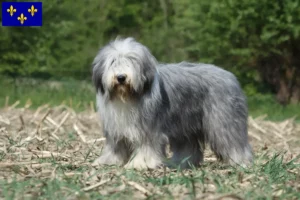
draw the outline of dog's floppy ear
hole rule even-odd
[[[146,90],[150,88],[152,83],[154,79],[154,77],[156,73],[157,62],[155,58],[145,46],[144,53],[144,59],[142,60],[143,70],[143,74],[146,79],[145,82],[144,89]]]
[[[103,72],[104,68],[104,58],[103,60],[101,53],[101,49],[98,54],[95,58],[92,64],[92,80],[97,92],[100,90],[100,91],[103,95],[104,91],[104,87],[102,81]]]

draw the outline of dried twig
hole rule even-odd
[[[151,195],[153,194],[148,190],[137,183],[132,181],[128,181],[127,184],[132,186],[138,190],[146,195],[146,196]]]
[[[86,143],[86,139],[84,135],[77,125],[76,124],[75,122],[73,126],[73,127],[76,132],[83,142]]]
[[[40,158],[44,158],[59,157],[66,158],[70,158],[71,156],[64,154],[56,152],[47,151],[43,151],[31,150],[32,153],[36,156]]]
[[[261,137],[256,134],[256,133],[252,131],[248,131],[248,134],[259,141],[262,141]]]
[[[19,100],[17,101],[12,105],[9,107],[9,110],[14,109],[18,104],[19,106],[20,102]]]
[[[59,127],[59,123],[58,125],[49,115],[48,117],[47,115],[46,120],[56,127],[56,128]]]
[[[32,122],[33,122],[42,110],[49,107],[49,106],[50,105],[47,104],[43,105],[37,108],[36,112],[35,112],[31,121]]]
[[[86,142],[88,143],[94,143],[104,141],[107,139],[105,138],[99,138],[97,139],[93,139]]]
[[[19,131],[23,130],[25,126],[24,120],[22,116],[22,115],[19,116],[21,123],[21,128],[20,126]]]
[[[152,195],[152,193],[148,190],[139,184],[135,182],[131,181],[128,181],[124,178],[126,177],[121,177],[122,180],[127,184],[133,187],[141,192],[145,195],[148,196],[148,195]]]
[[[50,114],[51,110],[52,109],[48,109],[47,111],[38,123],[37,127],[36,131],[37,129],[37,133],[40,128],[42,123],[49,114]]]
[[[9,104],[9,96],[6,96],[5,100],[5,104],[4,107],[7,108]]]
[[[65,122],[69,116],[70,114],[68,111],[65,116],[63,118],[58,126],[51,134],[52,135],[54,135]]]
[[[267,133],[266,130],[265,130],[261,127],[254,121],[252,117],[249,117],[249,121],[252,126],[256,129],[265,134]]]
[[[111,180],[112,179],[105,179],[107,180],[102,180],[102,181],[96,184],[83,188],[82,190],[86,192],[92,190],[101,186],[101,185],[105,184]]]
[[[36,162],[30,161],[26,162],[12,162],[6,163],[4,162],[0,163],[0,168],[7,167],[15,166],[20,165],[28,165],[35,164],[39,164],[39,163],[35,161]]]
[[[63,118],[60,123],[56,128],[51,134],[51,137],[52,135],[55,139],[59,140],[59,138],[56,134],[56,133],[59,129],[65,122],[69,116],[70,114],[68,111],[65,116]]]
[[[9,119],[5,117],[0,115],[0,122],[7,124],[5,125],[10,125],[10,120]]]

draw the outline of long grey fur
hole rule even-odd
[[[165,146],[169,142],[173,155],[171,159],[171,163],[182,167],[197,166],[203,161],[204,144],[208,144],[219,160],[235,165],[236,164],[246,166],[252,163],[252,149],[248,141],[247,124],[248,115],[246,98],[236,77],[231,73],[214,65],[183,62],[175,64],[159,64],[147,48],[132,38],[114,40],[102,48],[98,53],[93,62],[93,81],[97,91],[97,103],[103,131],[107,141],[101,156],[95,160],[94,164],[124,165],[129,168],[154,168],[162,164],[166,157]],[[129,88],[127,100],[123,100],[117,95],[115,77],[121,73],[127,75]]]

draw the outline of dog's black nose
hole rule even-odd
[[[120,84],[124,83],[126,79],[126,75],[122,74],[117,76],[117,80]]]

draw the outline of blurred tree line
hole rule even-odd
[[[48,78],[55,78],[72,77],[78,79],[86,79],[90,78],[92,60],[101,46],[117,36],[132,36],[147,46],[160,62],[179,62],[183,60],[194,62],[204,62],[216,64],[231,71],[237,75],[248,95],[255,95],[260,89],[261,84],[268,90],[276,94],[278,101],[282,103],[299,102],[300,98],[300,0],[259,0],[153,0],[149,1],[131,0],[43,0],[43,27],[0,27],[0,73],[15,77],[24,76]]]

